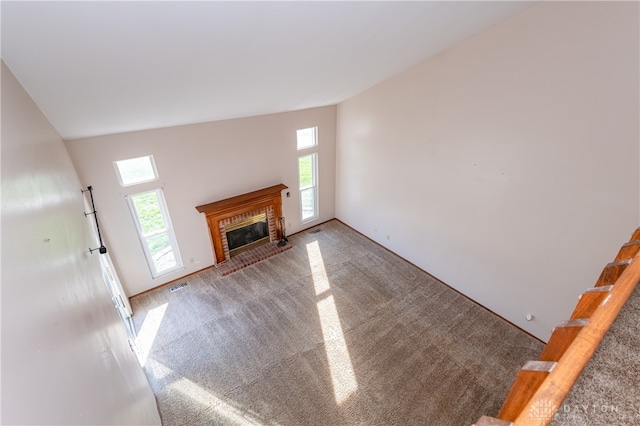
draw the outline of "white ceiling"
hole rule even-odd
[[[2,2],[2,58],[63,138],[68,139],[286,111],[336,104],[492,25],[530,6],[531,2],[504,1],[492,2],[59,2]]]

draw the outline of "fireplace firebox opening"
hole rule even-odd
[[[268,222],[266,213],[262,213],[242,221],[227,225],[224,227],[230,255],[234,255],[243,251],[257,246],[270,241]]]

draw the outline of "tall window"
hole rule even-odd
[[[317,152],[307,155],[298,158],[300,196],[301,206],[301,220],[304,222],[318,218],[317,203]]]
[[[154,278],[174,271],[182,267],[182,262],[166,205],[162,189],[156,189],[151,191],[131,195],[127,197],[128,202],[151,273]]]
[[[317,163],[318,165],[317,152],[310,152],[298,158],[299,187],[300,195],[300,203],[301,219],[302,223],[310,221],[318,218]],[[317,127],[313,127],[297,130],[297,149],[304,151],[311,151],[310,148],[317,147],[318,143],[317,132]]]

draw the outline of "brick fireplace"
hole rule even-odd
[[[196,207],[198,211],[205,214],[209,230],[213,251],[217,264],[231,259],[234,254],[267,242],[277,242],[281,237],[281,231],[277,225],[278,218],[282,216],[282,206],[281,191],[288,188],[282,184],[255,191]],[[247,247],[234,248],[230,250],[228,232],[238,233],[238,228],[242,234],[247,234]],[[258,241],[250,241],[251,234],[256,233],[255,224],[263,221],[266,215],[266,227],[268,231],[268,238],[264,236],[265,231],[261,231]],[[237,235],[231,234],[229,237],[237,240]],[[236,246],[238,243],[234,241],[232,245]],[[244,235],[240,239],[244,239]]]

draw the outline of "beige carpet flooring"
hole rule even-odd
[[[171,293],[169,284],[132,299],[139,354],[156,397],[164,425],[470,425],[483,414],[496,415],[519,369],[528,359],[537,359],[544,345],[341,223],[335,220],[290,237],[290,250],[224,277],[212,268],[184,279],[189,285]]]

